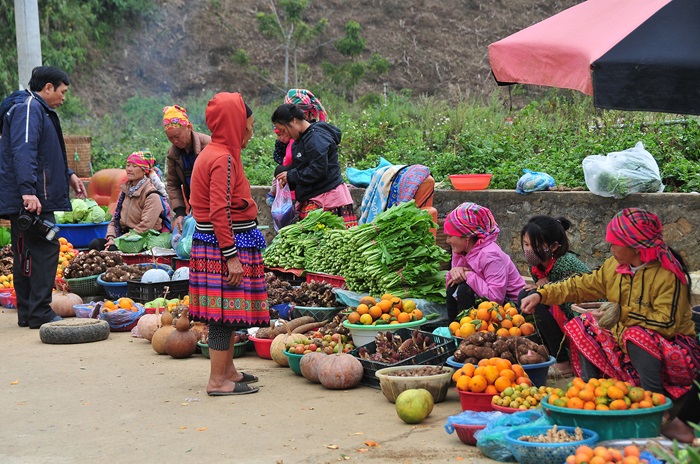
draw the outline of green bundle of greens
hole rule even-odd
[[[280,229],[277,235],[263,253],[263,263],[269,267],[279,267],[287,269],[309,269],[309,266],[316,267],[315,260],[319,259],[319,254],[325,249],[330,230],[345,230],[344,219],[332,213],[318,209],[310,212],[307,217],[300,221]]]
[[[347,243],[344,255],[346,260],[341,272],[346,281],[349,290],[361,293],[379,294],[388,293],[401,297],[420,298],[443,302],[446,296],[445,279],[445,271],[440,271],[441,263],[450,260],[449,254],[435,243],[435,239],[430,230],[437,227],[429,213],[416,207],[415,202],[411,201],[390,208],[378,215],[372,223],[362,225],[350,230],[351,239]]]

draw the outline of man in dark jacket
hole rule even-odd
[[[13,270],[18,312],[18,325],[22,327],[38,328],[44,323],[60,319],[50,307],[60,248],[58,240],[48,228],[55,222],[54,211],[70,211],[69,185],[81,199],[85,196],[85,189],[81,181],[68,166],[63,136],[59,119],[54,110],[63,104],[70,80],[64,71],[53,67],[41,66],[33,69],[28,89],[23,97],[15,93],[14,105],[3,115],[3,127],[0,142],[0,177],[4,184],[3,193],[0,197],[0,216],[10,219],[14,263]]]

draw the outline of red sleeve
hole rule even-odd
[[[234,167],[230,156],[226,156],[218,159],[212,166],[210,174],[210,203],[209,207],[210,211],[210,219],[221,250],[223,255],[227,260],[237,255],[237,250],[235,246],[235,240],[232,231],[231,198],[231,193],[233,189],[232,183],[233,175],[232,171]]]

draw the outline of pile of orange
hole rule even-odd
[[[529,387],[533,384],[523,369],[521,365],[512,363],[505,359],[495,357],[493,358],[480,360],[476,366],[471,363],[465,364],[453,374],[452,378],[455,382],[458,390],[476,393],[485,393],[494,395],[498,395],[509,387],[514,387],[520,385]]]
[[[506,337],[513,336],[525,336],[533,334],[536,331],[534,325],[526,321],[524,317],[518,312],[517,308],[510,303],[501,306],[496,302],[490,301],[486,301],[481,303],[475,308],[469,311],[468,314],[460,318],[460,320],[451,322],[449,326],[450,331],[454,336],[464,338],[479,331],[486,331],[495,332],[497,335]]]
[[[666,403],[667,399],[663,394],[653,393],[640,387],[633,386],[629,383],[613,379],[599,379],[593,378],[586,382],[577,376],[568,384],[565,392],[560,389],[549,396],[548,403],[556,406],[574,409],[595,410],[605,411],[610,410],[620,410],[652,408]]]
[[[103,303],[102,312],[110,312],[122,309],[134,312],[138,312],[138,307],[134,303],[132,299],[126,297],[122,297],[115,301],[109,300],[105,300]]]
[[[379,299],[369,296],[363,296],[358,305],[348,316],[348,322],[352,324],[367,325],[377,325],[406,323],[419,320],[423,318],[423,314],[421,310],[417,308],[415,302],[407,299],[405,300],[387,293],[383,295]]]
[[[576,449],[575,454],[569,455],[566,459],[566,464],[638,464],[645,461],[640,460],[641,450],[635,445],[628,445],[622,451],[614,448],[607,448],[603,446],[598,446],[594,448],[584,445]]]
[[[58,261],[58,265],[56,273],[56,278],[59,279],[63,277],[63,272],[70,262],[78,253],[78,251],[74,249],[72,244],[64,237],[59,238],[60,249]]]
[[[13,274],[10,274],[6,275],[1,275],[0,278],[0,288],[9,288],[13,289],[14,287]]]

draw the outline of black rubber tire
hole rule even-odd
[[[39,332],[40,338],[43,343],[52,344],[67,344],[86,343],[104,340],[109,337],[110,329],[109,325],[106,321],[93,319],[78,319],[72,318],[44,324],[40,327]]]

